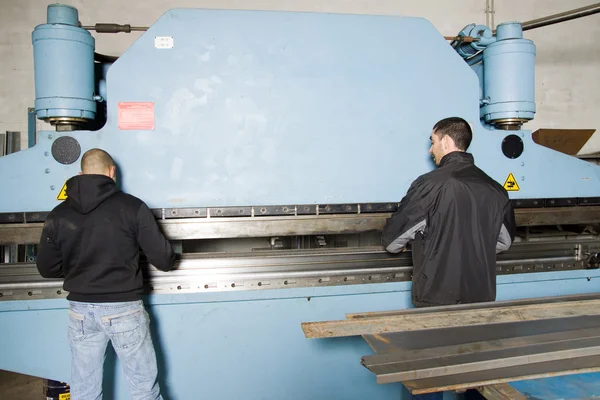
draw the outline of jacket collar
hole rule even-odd
[[[445,155],[440,162],[439,167],[445,167],[443,166],[459,163],[463,163],[474,164],[474,159],[472,154],[465,152],[459,151],[455,151]]]

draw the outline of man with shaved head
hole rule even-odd
[[[81,161],[81,167],[82,171],[81,174],[95,174],[107,176],[114,180],[116,168],[114,161],[108,153],[100,149],[91,149],[84,154]]]
[[[162,399],[157,379],[157,363],[149,328],[149,317],[142,302],[143,279],[139,264],[140,247],[152,266],[165,271],[171,270],[176,260],[172,247],[160,231],[152,213],[143,201],[118,189],[115,182],[116,166],[111,156],[102,149],[91,149],[84,154],[81,161],[81,172],[67,181],[66,191],[68,198],[48,215],[43,230],[37,256],[37,267],[42,276],[48,278],[64,278],[64,289],[69,292],[68,334],[72,355],[72,374],[70,383],[72,400],[102,398],[103,365],[107,346],[110,341],[123,365],[133,399]]]

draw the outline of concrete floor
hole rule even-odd
[[[14,373],[6,371],[0,370],[0,398],[3,399],[40,400],[45,398],[43,391],[43,379]]]

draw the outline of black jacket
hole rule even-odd
[[[416,179],[401,202],[398,211],[388,219],[384,228],[382,243],[389,252],[396,253],[403,250],[406,244],[412,240],[413,274],[412,299],[415,305],[420,306],[494,301],[496,296],[496,253],[509,249],[514,239],[516,227],[513,208],[503,187],[475,166],[472,155],[464,152],[452,152],[443,157],[438,168]]]
[[[68,299],[85,302],[114,302],[139,300],[143,288],[143,277],[138,263],[140,246],[151,265],[165,271],[171,269],[175,261],[175,255],[171,245],[162,234],[152,213],[145,203],[136,197],[121,192],[111,178],[103,175],[80,175],[67,180],[67,199],[53,210],[48,216],[43,229],[37,256],[37,267],[42,276],[48,278],[64,278],[64,289],[69,292]]]

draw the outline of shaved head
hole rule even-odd
[[[82,174],[95,174],[108,176],[114,179],[115,163],[111,156],[106,151],[95,148],[88,151],[82,156],[81,165]]]

